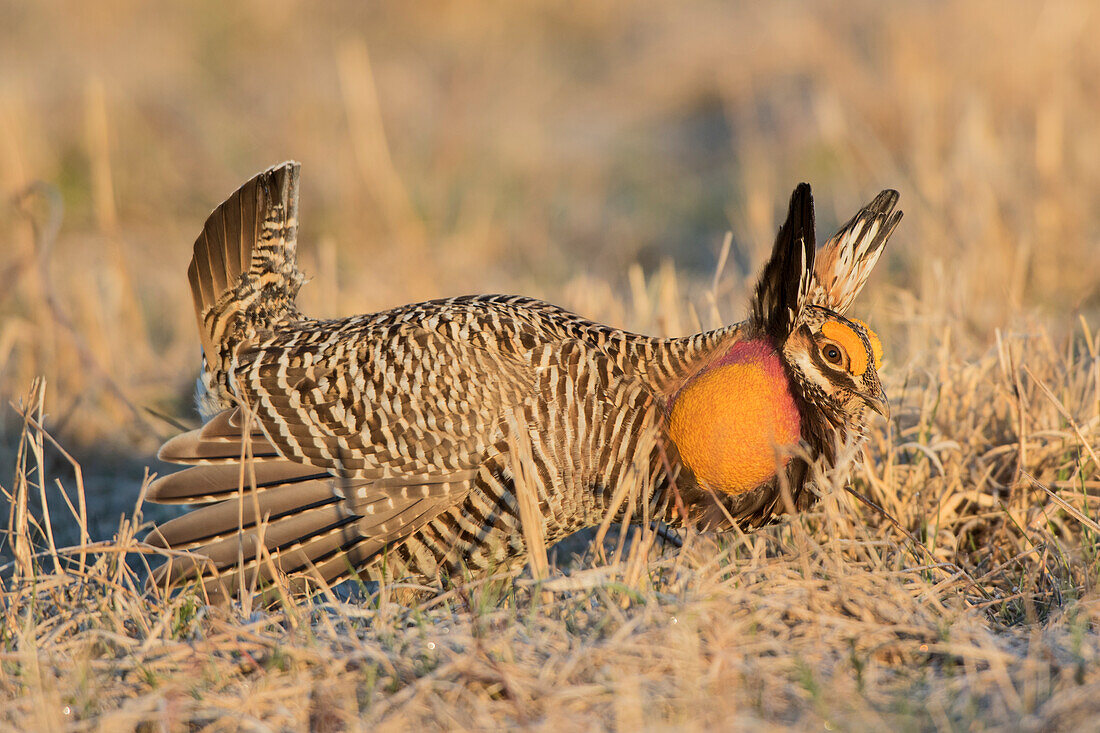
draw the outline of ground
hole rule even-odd
[[[1100,596],[1097,591],[1100,418],[1100,129],[1095,128],[1098,12],[1090,2],[795,3],[729,7],[724,3],[333,4],[265,3],[146,6],[114,1],[0,8],[0,398],[0,482],[10,527],[0,547],[0,722],[10,729],[314,730],[461,728],[1091,729],[1100,712]],[[865,450],[819,480],[822,498],[813,511],[749,535],[682,535],[683,548],[639,532],[597,554],[583,537],[561,552],[549,580],[536,584],[524,568],[438,587],[345,588],[262,607],[205,608],[190,593],[167,598],[144,588],[143,527],[172,513],[140,501],[158,442],[196,421],[190,395],[200,355],[185,275],[191,244],[209,210],[254,172],[288,157],[302,160],[302,308],[319,316],[366,312],[419,299],[472,292],[515,292],[542,297],[596,319],[647,333],[678,335],[739,320],[794,184],[813,183],[820,231],[829,232],[883,188],[899,189],[905,218],[853,312],[882,335],[892,419],[872,422]]]

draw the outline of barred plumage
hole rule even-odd
[[[379,313],[329,321],[303,318],[293,302],[303,278],[295,265],[298,165],[289,162],[258,175],[212,213],[197,243],[189,272],[205,355],[198,402],[206,425],[165,443],[160,457],[192,467],[156,480],[149,491],[153,501],[208,504],[154,530],[149,541],[175,549],[196,550],[195,562],[174,559],[157,577],[172,582],[199,575],[213,594],[231,594],[274,569],[337,580],[357,571],[371,577],[432,576],[465,568],[483,569],[524,556],[511,447],[522,441],[547,543],[602,521],[610,510],[623,520],[651,519],[729,527],[729,517],[748,528],[767,521],[776,510],[782,472],[798,505],[807,503],[803,464],[775,457],[774,445],[743,435],[727,454],[774,466],[768,479],[744,486],[707,486],[703,463],[680,459],[707,428],[689,415],[685,439],[669,429],[670,417],[699,380],[701,374],[747,374],[765,387],[762,394],[732,394],[733,404],[755,406],[768,424],[789,424],[814,453],[827,453],[833,430],[862,424],[862,404],[885,404],[872,367],[864,380],[836,385],[853,393],[853,407],[835,394],[807,399],[798,385],[815,388],[809,366],[783,350],[801,328],[807,338],[822,339],[811,324],[834,317],[852,331],[851,341],[830,348],[871,348],[864,328],[818,305],[849,306],[901,214],[890,215],[897,195],[886,191],[830,242],[829,261],[861,261],[854,284],[833,266],[827,283],[815,280],[812,209],[808,186],[800,187],[760,286],[752,321],[684,338],[660,339],[613,329],[539,301],[517,296],[470,296],[410,305]],[[773,412],[772,401],[792,391],[795,413]],[[612,496],[629,481],[635,500],[612,507]],[[769,343],[764,359],[747,356],[743,345]],[[785,367],[763,369],[768,358]]]

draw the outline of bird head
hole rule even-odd
[[[821,306],[807,306],[800,315],[792,331],[783,344],[783,359],[804,400],[818,408],[834,426],[860,428],[864,419],[864,411],[867,407],[889,418],[889,404],[878,377],[878,370],[882,357],[881,343],[877,335],[859,320],[846,318]]]

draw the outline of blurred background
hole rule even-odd
[[[930,353],[982,354],[1005,332],[1066,334],[1100,312],[1100,9],[1092,2],[949,0],[938,2],[440,2],[406,3],[207,2],[163,4],[107,0],[95,3],[0,3],[0,487],[12,477],[21,419],[12,408],[37,374],[47,377],[47,426],[84,464],[89,490],[114,499],[94,504],[107,528],[132,501],[159,442],[196,418],[190,400],[200,352],[185,274],[192,244],[208,212],[255,172],[288,158],[303,162],[300,259],[311,280],[301,295],[304,311],[322,317],[377,310],[411,301],[463,293],[512,292],[538,296],[614,325],[674,336],[744,318],[752,277],[764,261],[793,185],[805,179],[815,187],[819,231],[826,236],[883,188],[898,188],[905,218],[855,311],[882,333],[895,382],[928,367]],[[719,273],[725,232],[733,235]]]

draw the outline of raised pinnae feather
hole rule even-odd
[[[842,314],[847,311],[860,292],[883,251],[885,244],[901,220],[903,212],[894,210],[900,195],[894,190],[884,190],[871,202],[864,207],[821,247],[817,254],[809,297],[809,303],[828,308]]]
[[[772,255],[759,278],[752,307],[754,324],[766,333],[779,341],[785,340],[805,303],[811,286],[816,246],[813,202],[810,184],[800,183],[792,193],[787,218],[778,233]]]

